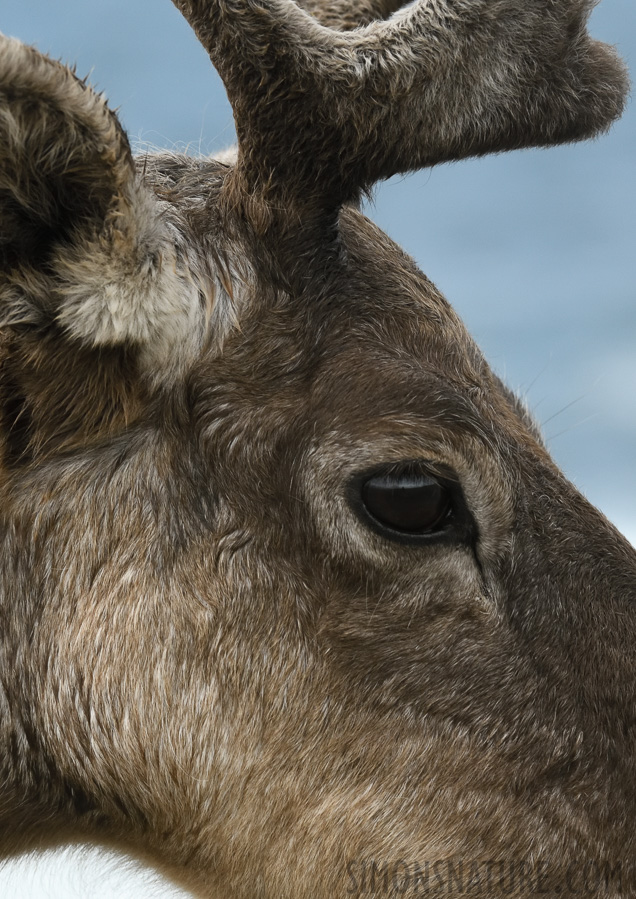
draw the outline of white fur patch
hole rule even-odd
[[[236,164],[238,157],[238,145],[234,145],[214,154],[213,158],[220,163],[230,166]]]
[[[180,246],[180,236],[162,213],[161,202],[136,183],[129,198],[114,215],[102,234],[91,239],[79,234],[71,247],[59,252],[53,263],[61,301],[56,318],[70,335],[92,346],[137,345],[140,349],[143,368],[162,379],[191,359],[201,345],[210,308],[214,299],[214,287],[209,278],[197,277],[197,260],[189,258],[192,251]]]

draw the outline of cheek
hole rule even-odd
[[[371,572],[353,588],[350,582],[330,593],[321,637],[328,645],[330,654],[350,684],[359,683],[362,690],[392,691],[391,704],[415,700],[435,706],[446,699],[451,700],[456,689],[470,691],[476,682],[491,677],[493,662],[496,670],[506,639],[496,608],[484,590],[479,570],[470,549],[438,547],[426,555],[426,564],[412,564],[406,575],[388,571],[379,576]]]

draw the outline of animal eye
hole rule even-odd
[[[421,472],[408,471],[394,472],[389,471],[376,474],[362,484],[362,501],[366,510],[378,523],[401,533],[409,535],[420,535],[429,534],[439,530],[448,518],[452,510],[451,496],[447,488],[435,478]]]

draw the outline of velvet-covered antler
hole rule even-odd
[[[627,89],[626,71],[610,46],[591,40],[586,30],[590,0],[418,0],[383,21],[375,21],[346,33],[320,23],[292,0],[175,0],[209,53],[226,86],[234,110],[240,151],[233,183],[242,196],[270,208],[329,211],[354,198],[379,179],[447,160],[533,145],[538,146],[586,138],[604,129],[621,113]],[[340,15],[333,3],[322,11],[315,0],[307,0],[307,8],[332,26],[351,27],[352,7],[344,4]],[[391,12],[388,4],[373,2],[364,7],[359,18]]]

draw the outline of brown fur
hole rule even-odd
[[[428,2],[345,35],[354,23],[391,13],[391,4],[307,6],[321,26],[288,0],[179,1],[226,81],[237,119],[239,150],[235,165],[165,154],[133,163],[124,134],[103,100],[61,66],[6,38],[0,46],[0,842],[4,854],[76,837],[119,846],[142,855],[202,896],[227,899],[318,899],[371,894],[364,865],[379,865],[377,894],[404,895],[383,866],[524,862],[542,871],[543,895],[559,896],[571,865],[596,864],[617,873],[599,895],[614,899],[636,895],[634,827],[636,811],[636,552],[556,469],[523,407],[494,376],[451,308],[407,256],[347,202],[390,173],[474,153],[585,137],[608,126],[622,108],[626,76],[611,51],[585,35],[586,2]],[[356,510],[355,479],[378,466],[421,459],[430,473],[454,482],[453,522],[441,539],[400,541],[375,528]],[[536,891],[521,881],[515,895],[528,897]]]

